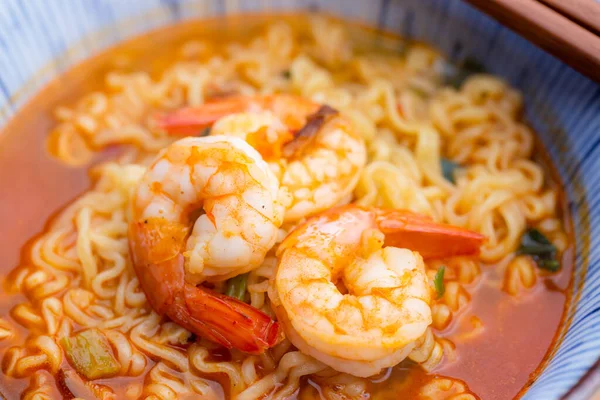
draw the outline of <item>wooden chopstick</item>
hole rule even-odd
[[[539,0],[465,0],[505,25],[562,60],[583,74],[595,80],[600,83],[600,36],[573,21],[560,13],[564,10],[576,21],[580,19],[570,6],[553,9]],[[587,9],[595,10],[594,0],[576,0],[581,4],[587,3]],[[566,3],[572,0],[543,0],[559,4]],[[598,21],[593,21],[593,25]]]
[[[544,3],[563,14],[565,16],[577,22],[596,34],[600,36],[600,2],[592,0],[540,0]]]

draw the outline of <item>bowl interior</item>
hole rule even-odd
[[[557,347],[551,353],[541,374],[522,398],[529,399],[558,399],[577,383],[595,363],[600,353],[600,271],[600,250],[595,247],[600,216],[597,210],[600,203],[600,102],[600,87],[499,24],[459,0],[336,0],[206,1],[165,0],[131,1],[109,0],[73,3],[69,8],[60,0],[49,0],[45,2],[23,2],[19,0],[5,0],[0,7],[0,92],[0,127],[45,84],[71,66],[95,53],[129,37],[181,20],[256,11],[319,10],[345,18],[356,19],[413,38],[433,43],[454,60],[460,60],[467,56],[474,56],[492,73],[503,77],[524,93],[527,119],[538,133],[563,182],[574,224],[576,240],[576,268],[573,284],[573,295]]]

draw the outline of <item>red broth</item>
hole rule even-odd
[[[133,61],[130,68],[148,71],[156,75],[169,64],[178,45],[193,37],[202,36],[212,38],[216,43],[244,35],[273,18],[265,15],[246,16],[221,20],[193,21],[171,26],[123,43],[96,56],[71,69],[41,90],[4,128],[0,134],[0,225],[0,273],[6,282],[9,272],[16,266],[27,262],[27,242],[42,231],[52,215],[89,187],[88,169],[68,167],[49,156],[45,141],[55,122],[52,113],[55,106],[71,103],[86,93],[103,88],[103,76],[112,69],[116,60],[125,57]],[[464,381],[471,391],[483,399],[507,399],[515,397],[536,375],[557,334],[569,296],[573,264],[573,246],[563,255],[563,268],[558,274],[545,278],[525,297],[512,297],[499,289],[502,277],[493,266],[483,267],[482,277],[470,288],[471,302],[457,317],[450,330],[442,333],[456,344],[458,359],[428,374],[419,368],[404,363],[391,370],[388,375],[369,385],[372,394],[380,393],[381,398],[415,398],[420,387],[434,377],[446,376]],[[17,398],[29,383],[29,379],[15,379],[0,374],[0,393],[9,398]],[[10,317],[10,308],[23,301],[23,297],[3,289],[0,293],[0,315],[18,326]],[[298,397],[302,399],[319,398],[320,387],[313,381],[305,381]],[[471,339],[459,340],[460,335],[472,329],[471,316],[476,316],[484,323],[483,333]],[[10,346],[22,343],[26,330],[21,328],[14,338],[0,342],[0,358]],[[111,386],[116,389],[115,384],[123,390],[126,383],[144,377],[112,379]],[[281,15],[278,19],[283,19],[294,25],[301,24],[305,21],[297,16]],[[353,29],[376,33],[372,29],[354,25]],[[116,152],[109,150],[99,158],[109,158]],[[565,209],[565,224],[568,231],[572,231]]]

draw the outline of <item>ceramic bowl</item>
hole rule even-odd
[[[269,1],[199,0],[110,0],[76,1],[51,0],[39,1],[3,0],[0,4],[0,127],[30,99],[41,87],[74,64],[120,41],[153,29],[182,20],[244,12],[309,9],[322,11],[346,18],[356,19],[413,38],[433,43],[455,61],[473,54],[486,65],[487,70],[506,79],[525,93],[526,117],[538,134],[553,160],[563,182],[575,229],[576,241],[576,264],[573,285],[573,298],[559,332],[559,340],[540,374],[522,398],[527,399],[588,398],[597,380],[597,361],[600,354],[600,248],[597,241],[600,222],[600,87],[506,28],[459,0],[273,0]]]

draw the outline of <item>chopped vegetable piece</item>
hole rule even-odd
[[[560,268],[560,264],[556,257],[558,252],[556,247],[540,232],[537,229],[531,228],[524,233],[521,239],[521,244],[517,251],[517,254],[528,255],[533,259],[538,267],[555,273]]]
[[[460,164],[454,162],[445,158],[441,158],[441,166],[443,175],[445,179],[453,183],[456,183],[454,174],[457,169],[460,168]]]
[[[227,282],[226,295],[232,297],[236,298],[244,302],[246,292],[247,284],[247,274],[242,274],[231,278]]]
[[[560,269],[560,265],[559,261],[555,260],[537,260],[536,262],[540,268],[553,272],[555,272],[559,270]]]
[[[449,64],[444,72],[446,76],[446,82],[450,85],[456,88],[460,88],[460,87],[468,77],[474,74],[481,73],[485,73],[485,68],[480,62],[473,58],[467,56],[462,62],[457,65],[453,65]]]
[[[445,272],[445,266],[441,266],[436,273],[435,277],[434,278],[434,285],[437,293],[437,297],[438,299],[442,297],[444,295],[445,291],[445,286],[443,281]]]
[[[119,371],[121,367],[119,363],[114,356],[110,344],[106,338],[99,330],[94,328],[79,332],[73,336],[64,338],[61,342],[63,348],[70,363],[78,373],[90,380],[109,377],[116,375]]]
[[[210,134],[211,129],[210,127],[206,127],[201,131],[200,132],[198,136],[201,137],[209,136]]]
[[[556,247],[540,232],[536,229],[533,228],[526,231],[523,235],[521,239],[521,244],[518,250],[519,254],[542,255],[556,252]]]
[[[417,96],[423,99],[427,99],[429,96],[429,95],[426,91],[419,87],[414,85],[412,85],[408,87],[409,90]]]

